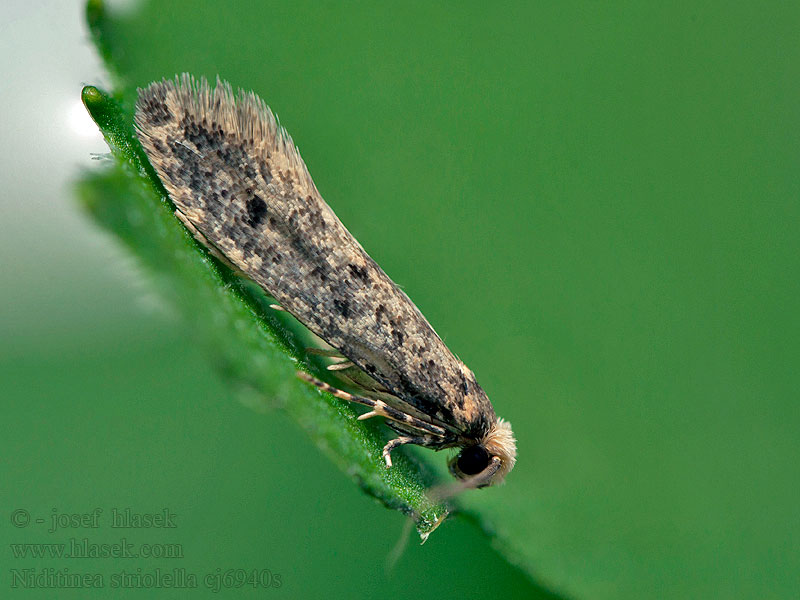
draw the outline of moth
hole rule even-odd
[[[252,92],[234,92],[230,84],[219,79],[213,90],[207,81],[185,74],[140,88],[135,115],[136,132],[148,158],[170,196],[176,214],[193,235],[213,253],[259,285],[287,311],[341,355],[330,367],[347,376],[359,394],[345,392],[304,373],[299,375],[341,399],[364,405],[371,409],[358,418],[384,417],[387,425],[399,435],[382,448],[386,467],[392,467],[391,450],[408,443],[435,449],[460,448],[460,452],[449,460],[449,470],[466,487],[483,487],[502,482],[516,462],[516,442],[509,423],[497,417],[489,399],[472,372],[447,347],[415,305],[362,248],[322,198],[292,140],[263,101]]]

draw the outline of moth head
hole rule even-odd
[[[515,464],[516,458],[516,441],[509,423],[500,418],[492,426],[486,435],[475,444],[468,445],[462,448],[460,452],[449,461],[449,468],[451,473],[470,487],[484,487],[502,483],[505,477]]]

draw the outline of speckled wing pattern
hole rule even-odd
[[[322,199],[292,141],[262,100],[250,91],[234,93],[230,85],[219,80],[213,90],[206,81],[185,76],[157,82],[140,91],[135,118],[139,139],[171,198],[177,214],[191,231],[274,297],[291,314],[418,413],[460,436],[478,438],[486,434],[496,419],[491,403],[471,372],[446,346],[414,304],[367,254]]]

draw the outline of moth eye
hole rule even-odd
[[[458,458],[457,465],[459,470],[466,475],[475,475],[483,471],[490,464],[490,457],[486,449],[478,445],[463,449]]]

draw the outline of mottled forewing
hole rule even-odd
[[[140,92],[136,114],[136,125],[143,147],[173,201],[178,215],[196,234],[280,302],[283,307],[404,402],[468,437],[482,433],[494,418],[491,404],[470,370],[452,354],[411,301],[369,257],[320,196],[291,139],[279,125],[266,105],[252,93],[234,93],[228,84],[221,82],[212,90],[204,80],[197,82],[185,75],[175,81],[156,82]]]

